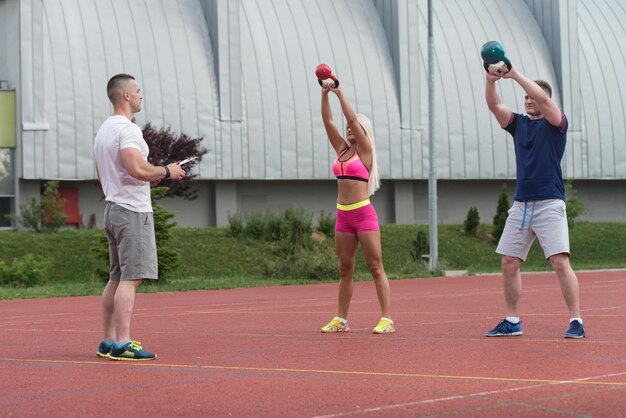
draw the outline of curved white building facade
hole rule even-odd
[[[135,75],[143,90],[145,104],[135,120],[200,138],[208,152],[198,168],[201,197],[195,201],[170,200],[165,204],[185,214],[177,219],[182,226],[224,225],[229,213],[253,210],[282,210],[290,205],[332,212],[336,189],[329,166],[335,155],[328,143],[320,117],[320,89],[313,71],[320,62],[330,64],[355,108],[373,120],[383,187],[373,198],[383,222],[427,222],[426,188],[428,175],[428,119],[434,115],[440,222],[462,222],[469,207],[477,206],[486,221],[493,215],[501,183],[513,188],[515,157],[511,139],[490,114],[484,101],[484,71],[478,50],[488,40],[500,40],[512,61],[527,77],[547,80],[553,87],[553,98],[569,116],[570,128],[563,167],[565,177],[574,179],[581,198],[590,210],[587,219],[623,220],[626,198],[616,195],[626,182],[626,81],[619,75],[626,64],[625,9],[618,0],[465,0],[433,1],[435,60],[435,108],[428,109],[427,34],[427,0],[289,0],[209,0],[147,1],[0,0],[0,89],[0,106],[15,105],[15,144],[2,139],[11,135],[0,128],[0,211],[13,214],[48,179],[61,179],[63,186],[77,188],[80,213],[101,219],[101,194],[95,181],[92,146],[96,130],[112,110],[104,92],[107,80],[119,71]],[[523,89],[508,79],[498,83],[503,101],[517,112],[523,112]],[[337,123],[345,126],[337,100],[330,98]]]

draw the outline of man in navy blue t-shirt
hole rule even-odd
[[[502,255],[502,273],[507,315],[495,328],[485,334],[490,337],[522,335],[519,305],[522,284],[520,268],[525,259],[536,236],[546,256],[559,278],[561,290],[568,308],[570,317],[569,329],[565,333],[565,338],[583,338],[585,334],[580,313],[579,290],[578,280],[570,264],[569,238],[561,166],[561,161],[565,148],[568,123],[566,116],[551,99],[551,86],[543,80],[531,81],[513,67],[509,70],[490,65],[486,79],[485,97],[490,110],[496,118],[501,127],[513,136],[516,159],[516,191],[513,205],[510,209],[504,230],[499,242],[496,252]],[[501,78],[514,80],[525,90],[525,115],[518,114],[502,103],[495,84]]]

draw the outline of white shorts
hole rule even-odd
[[[542,248],[546,259],[556,254],[565,253],[570,254],[568,227],[565,202],[560,199],[549,199],[547,200],[530,201],[522,202],[517,200],[509,210],[504,230],[496,250],[498,254],[517,257],[525,261],[536,236]]]

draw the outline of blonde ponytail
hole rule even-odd
[[[380,179],[378,170],[377,165],[377,159],[375,141],[373,133],[373,128],[369,118],[362,114],[357,114],[357,120],[364,130],[367,137],[370,142],[371,148],[371,156],[372,160],[369,174],[368,189],[368,195],[370,196],[374,194],[380,187]]]

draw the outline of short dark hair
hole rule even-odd
[[[114,76],[108,81],[107,86],[107,94],[109,98],[112,103],[117,100],[116,95],[122,87],[122,84],[129,80],[136,80],[132,75],[121,73]]]
[[[543,80],[535,80],[535,83],[539,85],[548,95],[550,98],[552,95],[552,89],[550,85],[547,81]]]

